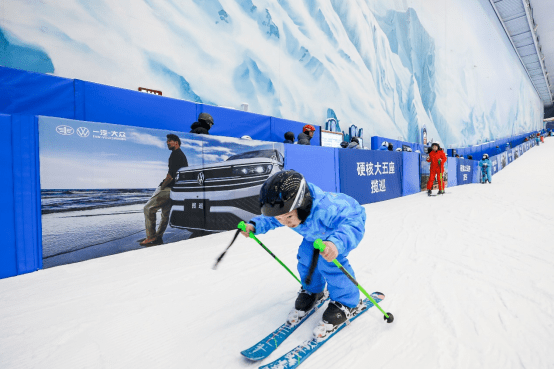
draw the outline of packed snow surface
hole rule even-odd
[[[554,139],[546,139],[547,143],[531,150],[493,177],[493,184],[477,184],[447,188],[447,195],[429,198],[423,193],[366,206],[367,220],[365,239],[349,256],[359,282],[369,291],[381,291],[387,296],[381,305],[396,316],[393,324],[386,324],[375,307],[341,332],[303,363],[301,368],[554,368],[554,268],[553,235],[554,183]],[[0,368],[253,368],[259,365],[242,358],[240,352],[256,342],[282,323],[293,304],[299,284],[254,241],[241,237],[230,249],[217,271],[211,269],[215,259],[229,243],[233,232],[219,234],[53,268],[0,281]],[[280,229],[259,237],[274,253],[294,270],[300,237],[289,229]],[[321,314],[319,310],[263,363],[268,363],[308,338]]]

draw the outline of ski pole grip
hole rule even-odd
[[[243,221],[242,221],[238,224],[237,228],[244,232],[246,232],[246,223]],[[254,234],[253,232],[249,232],[249,237],[252,238],[256,239]]]
[[[314,243],[314,248],[320,250],[318,251],[323,252],[325,250],[326,246],[321,239],[317,239]]]

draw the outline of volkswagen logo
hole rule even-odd
[[[74,129],[72,127],[64,125],[60,125],[56,127],[56,132],[61,135],[71,135],[74,133]]]
[[[203,185],[205,179],[203,171],[202,173],[201,171],[198,175],[197,180],[199,185]]]
[[[88,128],[84,127],[78,127],[76,131],[77,135],[84,138],[89,136],[90,132]]]

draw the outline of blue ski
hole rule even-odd
[[[319,342],[314,339],[307,341],[296,347],[276,360],[266,365],[259,367],[261,369],[291,369],[296,368],[306,359],[337,333],[356,319],[374,305],[368,299],[364,299],[363,302],[366,306],[359,313],[344,323],[332,334],[324,340]],[[383,300],[385,297],[381,292],[375,292],[371,295],[377,303]]]
[[[292,325],[287,322],[282,325],[266,337],[248,349],[241,352],[242,355],[251,360],[256,361],[261,360],[267,357],[299,327],[304,322],[328,300],[328,294],[326,290],[324,297],[296,324]]]

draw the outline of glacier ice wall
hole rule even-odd
[[[165,96],[237,108],[245,101],[253,112],[324,125],[330,111],[344,129],[352,125],[363,128],[365,139],[375,135],[419,141],[421,129],[425,125],[429,136],[448,145],[466,145],[507,136],[541,126],[542,105],[506,38],[487,1],[441,0],[351,0],[133,0],[80,0],[34,1],[0,0],[3,14],[0,18],[1,64],[32,70],[40,67],[22,62],[33,58],[44,61],[40,66],[44,72],[132,89],[143,86],[163,91]]]

